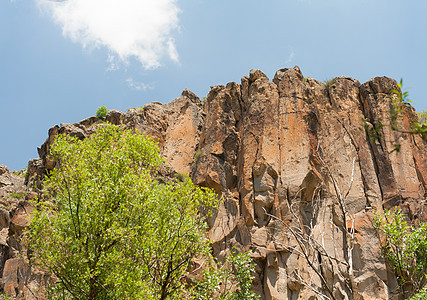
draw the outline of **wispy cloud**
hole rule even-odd
[[[286,64],[287,64],[291,63],[295,55],[294,51],[291,51],[291,52],[288,57],[288,58],[285,63]]]
[[[163,58],[167,57],[178,63],[179,58],[173,35],[179,28],[179,20],[178,15],[180,11],[175,0],[35,0],[45,9],[49,12],[56,23],[60,25],[64,36],[69,38],[76,42],[81,43],[84,48],[90,48],[107,47],[110,52],[108,59],[111,68],[115,69],[121,63],[127,64],[130,58],[135,57],[145,69],[153,69],[160,66]]]
[[[132,78],[127,78],[126,81],[129,87],[135,90],[141,91],[145,91],[149,89],[153,89],[154,88],[152,84],[148,84],[141,82],[137,82]]]

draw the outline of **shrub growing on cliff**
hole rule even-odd
[[[194,293],[197,300],[209,300],[213,299],[230,300],[246,300],[257,299],[254,292],[251,289],[251,283],[254,278],[253,274],[255,270],[249,253],[238,253],[233,249],[230,255],[226,257],[224,264],[218,264],[213,259],[208,262],[208,266],[202,273],[202,279],[198,280],[195,285]]]
[[[398,280],[401,294],[405,299],[413,295],[417,299],[421,294],[425,294],[425,289],[427,282],[427,222],[422,222],[418,228],[408,225],[403,215],[399,209],[394,211],[386,211],[383,218],[377,214],[375,221],[376,227],[383,239],[383,244],[381,248],[383,255],[391,265]]]
[[[409,299],[411,300],[423,300],[427,299],[427,287],[424,288],[424,289],[416,294]]]
[[[102,106],[98,108],[96,112],[96,117],[100,118],[100,119],[104,120],[106,116],[108,111],[107,110],[106,106]]]
[[[61,299],[159,299],[180,298],[186,285],[184,278],[195,257],[208,255],[209,245],[204,236],[206,222],[199,215],[199,207],[212,208],[215,200],[213,192],[194,186],[189,179],[161,184],[153,176],[162,162],[156,145],[150,138],[132,133],[110,125],[102,127],[92,136],[82,141],[68,136],[58,136],[51,150],[52,158],[58,162],[59,167],[53,171],[45,183],[45,189],[49,199],[39,201],[28,233],[30,244],[34,251],[33,262],[49,269],[59,279],[52,296]]]
[[[417,113],[418,115],[418,123],[421,125],[419,126],[423,126],[423,125],[427,127],[427,110],[425,110]]]
[[[419,135],[423,140],[427,140],[427,111],[417,112],[418,120],[409,125],[409,130],[405,128],[402,123],[402,119],[404,115],[404,111],[408,108],[413,101],[409,99],[408,91],[402,91],[403,83],[402,78],[398,84],[398,89],[394,89],[390,91],[390,98],[392,105],[390,111],[390,124],[383,123],[383,119],[379,118],[375,120],[375,124],[370,124],[366,119],[361,118],[368,136],[372,141],[374,143],[381,138],[382,134],[381,133],[383,127],[389,127],[392,131],[414,135]],[[399,152],[401,147],[401,143],[396,143],[391,151],[392,152]]]

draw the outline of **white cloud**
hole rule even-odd
[[[126,82],[130,88],[140,91],[145,91],[149,89],[153,89],[154,87],[150,84],[146,84],[142,82],[137,82],[132,78],[128,78],[127,77]]]
[[[287,64],[291,63],[295,55],[294,51],[291,51],[291,52],[288,57],[288,58],[285,63],[286,64]]]
[[[107,61],[109,64],[109,68],[108,66],[107,71],[115,71],[119,69],[120,69],[118,62],[116,62],[116,59],[114,55],[110,54],[109,53]]]
[[[173,35],[179,28],[179,22],[178,15],[180,11],[176,4],[177,0],[37,0],[43,9],[47,9],[51,13],[52,17],[62,28],[63,35],[83,45],[84,48],[108,47],[110,53],[108,60],[111,69],[117,68],[118,63],[128,63],[131,57],[138,59],[145,69],[153,69],[159,67],[163,58],[168,57],[178,63],[178,56]]]

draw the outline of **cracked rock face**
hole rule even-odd
[[[27,250],[23,247],[24,229],[29,225],[32,208],[31,200],[35,198],[37,194],[25,185],[23,175],[19,175],[9,171],[7,167],[0,165],[0,206],[0,270],[1,282],[0,287],[2,294],[7,293],[7,295],[13,299],[22,299],[31,300],[42,299],[47,286],[49,277],[39,270],[29,268],[29,263]]]
[[[389,111],[392,107],[390,91],[399,87],[394,80],[384,77],[377,77],[363,84],[349,77],[338,77],[325,84],[310,78],[304,78],[299,67],[278,70],[272,82],[260,70],[251,70],[249,76],[244,76],[239,84],[234,82],[212,87],[204,104],[191,91],[185,90],[180,97],[167,104],[150,103],[139,109],[131,109],[126,113],[110,110],[106,120],[149,135],[157,140],[162,153],[171,168],[181,173],[189,174],[196,184],[214,189],[225,200],[209,222],[209,235],[213,242],[214,252],[219,258],[229,254],[232,247],[251,252],[256,265],[256,279],[254,288],[261,299],[317,299],[316,291],[329,289],[336,299],[397,299],[397,281],[381,256],[380,242],[373,225],[373,212],[398,206],[413,219],[426,220],[427,216],[424,212],[427,186],[427,144],[421,137],[393,131],[387,125],[379,129],[380,138],[374,142],[368,137],[363,127],[362,118],[367,121],[368,126],[378,127],[380,118],[385,125],[391,123]],[[46,170],[54,168],[56,164],[48,159],[49,148],[57,134],[64,133],[84,138],[103,125],[98,118],[92,117],[75,124],[61,124],[50,129],[48,139],[39,149],[40,159],[30,161],[27,183],[37,185]],[[407,106],[400,121],[406,131],[416,119],[415,112]],[[311,243],[306,258],[294,233],[298,233]],[[20,261],[13,261],[10,265],[20,267]],[[401,151],[392,151],[398,143]],[[19,224],[25,224],[18,213]],[[353,269],[349,277],[349,263]]]

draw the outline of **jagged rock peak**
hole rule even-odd
[[[125,113],[113,110],[107,112],[106,120],[149,135],[159,142],[160,150],[170,167],[178,172],[189,174],[196,184],[213,188],[225,201],[209,221],[209,236],[213,243],[214,252],[221,260],[233,247],[250,252],[256,264],[256,280],[254,288],[261,299],[316,299],[315,289],[325,291],[325,284],[333,290],[335,299],[397,299],[397,282],[392,271],[381,256],[380,242],[373,225],[373,212],[398,206],[414,220],[427,220],[426,194],[427,186],[427,143],[420,136],[393,131],[387,126],[380,128],[379,119],[385,124],[390,124],[391,91],[398,88],[396,81],[385,77],[376,77],[363,84],[352,78],[341,76],[324,83],[304,76],[298,67],[279,69],[271,82],[261,70],[251,70],[248,76],[242,76],[240,84],[233,82],[212,87],[204,103],[193,93],[186,88],[178,98],[167,104],[151,103]],[[40,158],[29,162],[27,184],[40,187],[40,181],[46,171],[55,167],[55,162],[49,160],[48,153],[55,136],[61,133],[84,138],[95,132],[103,122],[96,117],[91,117],[76,123],[52,127],[44,144],[38,149]],[[289,229],[301,230],[310,241],[320,246],[309,253],[312,260],[311,265],[298,249],[298,242]],[[400,121],[405,131],[417,119],[412,107],[405,107]],[[351,255],[354,272],[347,281],[349,259],[346,234],[350,229],[353,233]],[[366,125],[378,128],[379,139],[375,141],[369,138],[363,128],[362,118],[366,120]],[[342,195],[346,214],[342,212],[337,191]],[[325,277],[322,283],[312,265]],[[400,144],[400,152],[392,151],[396,144]]]

